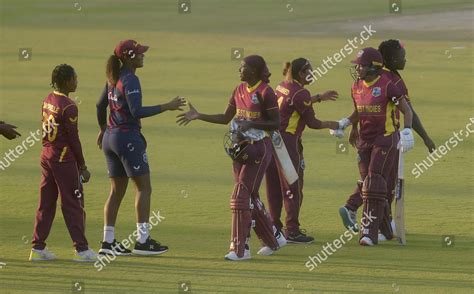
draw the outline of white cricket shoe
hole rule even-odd
[[[30,253],[29,261],[41,261],[52,260],[56,259],[56,255],[48,250],[49,249],[45,248],[42,250],[35,249],[33,248]]]
[[[379,233],[378,236],[378,241],[383,241],[381,242],[386,241],[387,241],[387,238],[381,233]]]
[[[363,246],[372,246],[374,245],[373,241],[368,237],[366,236],[364,237],[359,240],[359,244]]]
[[[223,257],[227,260],[234,261],[238,261],[251,259],[250,252],[250,250],[249,249],[245,249],[244,254],[242,257],[238,257],[235,251],[231,251]]]
[[[88,249],[88,250],[77,252],[77,250],[75,250],[73,261],[80,262],[94,262],[98,260],[98,256],[96,252],[95,253],[92,249]]]
[[[257,253],[259,255],[268,256],[273,254],[274,250],[267,246],[263,246]],[[287,245],[287,241],[286,239],[281,232],[278,232],[278,234],[276,237],[279,246],[278,249],[282,248],[283,246]]]

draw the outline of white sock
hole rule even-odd
[[[103,241],[104,241],[108,243],[112,243],[115,238],[114,226],[104,226],[104,234]]]
[[[138,236],[137,241],[140,243],[145,243],[149,236],[149,224],[147,223],[137,223],[137,228]]]

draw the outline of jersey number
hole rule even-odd
[[[51,114],[49,115],[45,112],[43,112],[43,120],[42,124],[43,134],[43,138],[47,137],[48,141],[52,142],[56,139],[58,130],[57,126],[60,124],[56,123],[55,117]]]

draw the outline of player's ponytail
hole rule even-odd
[[[285,62],[284,65],[282,73],[286,80],[292,80],[292,77],[290,69],[291,66],[291,62]]]
[[[121,62],[119,58],[114,55],[112,55],[108,58],[106,68],[106,73],[107,79],[109,84],[114,85],[118,82],[120,73],[121,66]]]
[[[303,71],[310,66],[310,61],[304,58],[296,58],[298,59],[294,59],[291,63],[287,62],[285,63],[283,71],[283,75],[285,76],[285,80],[290,81],[294,80],[298,80],[300,78],[299,74]]]

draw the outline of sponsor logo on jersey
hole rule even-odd
[[[237,109],[236,114],[237,117],[240,118],[252,119],[256,119],[261,117],[261,112],[256,112],[250,111],[243,109]]]
[[[127,94],[128,95],[136,94],[140,93],[140,90],[138,89],[133,89],[135,90],[127,91],[126,95]]]
[[[286,88],[279,85],[278,85],[276,89],[276,91],[280,92],[285,95],[288,95],[289,94],[289,90]]]
[[[359,113],[364,113],[362,112],[369,113],[376,113],[381,112],[382,106],[380,105],[357,105],[357,109]]]

